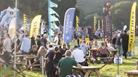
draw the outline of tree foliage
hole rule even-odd
[[[92,19],[95,14],[101,17],[102,18],[103,13],[102,13],[103,11],[102,10],[104,5],[106,1],[111,1],[112,5],[116,5],[115,4],[120,2],[123,1],[129,1],[131,0],[52,0],[50,1],[54,1],[53,2],[58,4],[58,8],[54,8],[54,9],[60,16],[60,18],[59,18],[62,25],[63,25],[64,17],[64,15],[67,9],[71,7],[76,7],[78,12],[79,12],[80,19],[81,25],[92,25]],[[32,18],[36,15],[41,14],[45,20],[49,20],[47,19],[48,15],[48,0],[18,0],[18,7],[20,10],[22,14],[21,15],[24,13],[29,17]],[[111,10],[112,12],[112,22],[115,26],[119,26],[123,24],[129,25],[130,10],[132,5],[133,0],[130,1],[132,2],[130,3],[128,3],[119,5]],[[9,6],[14,7],[15,5],[15,0],[0,0],[0,11],[2,11],[2,10],[7,8]],[[138,12],[137,13],[137,18],[138,16]],[[137,1],[138,3],[138,0],[134,0]],[[138,11],[138,9],[136,10]]]

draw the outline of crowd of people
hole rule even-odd
[[[91,34],[88,28],[88,32],[89,35],[86,34],[88,33],[83,33],[86,31],[81,31],[82,33],[78,33],[74,34],[74,39],[76,39],[78,43],[77,44],[73,44],[73,47],[70,46],[64,43],[63,44],[62,33],[59,32],[55,33],[55,34],[53,38],[53,42],[50,42],[48,39],[48,35],[45,33],[36,37],[29,37],[29,35],[23,31],[22,30],[22,34],[18,35],[16,39],[11,39],[9,35],[10,34],[4,34],[4,37],[1,37],[0,42],[0,52],[2,56],[6,51],[7,53],[8,51],[9,55],[13,55],[15,48],[14,50],[15,43],[17,44],[16,49],[17,50],[16,53],[19,53],[23,55],[33,55],[37,56],[37,58],[31,59],[31,64],[27,66],[29,67],[27,68],[32,68],[34,63],[42,63],[41,60],[42,56],[46,59],[45,64],[45,69],[47,77],[65,77],[72,74],[72,70],[73,66],[79,66],[77,67],[84,66],[88,66],[88,56],[92,56],[94,62],[97,58],[97,56],[102,57],[107,57],[111,54],[109,53],[115,53],[113,52],[118,51],[117,49],[121,48],[121,46],[122,44],[123,54],[120,49],[120,55],[126,56],[124,57],[127,58],[128,44],[128,35],[126,32],[126,31],[114,33],[113,37],[112,39],[108,37],[105,36],[104,40],[103,40],[100,45],[99,42],[95,38],[91,36]],[[86,37],[89,36],[89,40],[88,41],[84,38],[88,38]],[[96,49],[96,52],[93,52],[94,49]],[[1,60],[0,58],[0,62],[5,62]],[[81,29],[83,30],[83,28]],[[9,59],[8,61],[10,61]],[[40,66],[39,68],[41,68]]]

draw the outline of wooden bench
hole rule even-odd
[[[138,77],[138,62],[137,60],[136,65],[137,66],[136,70],[131,70],[127,72],[126,72],[128,77]]]
[[[73,66],[73,69],[80,71],[80,72],[84,73],[84,77],[90,77],[90,75],[93,71],[96,75],[96,77],[101,77],[100,74],[100,69],[102,69],[106,64],[102,65],[101,67],[97,66],[81,66],[81,68]]]
[[[138,77],[138,70],[130,70],[132,71],[128,71],[127,74],[128,77]]]

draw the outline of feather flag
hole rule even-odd
[[[59,21],[59,19],[53,15],[51,15],[50,18],[52,19],[51,23],[57,21]]]
[[[40,27],[41,19],[41,15],[36,15],[38,16],[35,16],[31,23],[30,36],[30,37],[35,36],[33,37],[37,37],[38,33],[39,35]]]
[[[59,14],[51,8],[49,8],[50,15],[54,15],[54,14],[58,16],[59,18]]]
[[[137,3],[135,1],[132,6],[130,18],[130,22],[129,31],[129,38],[128,51],[132,51],[130,52],[134,51],[135,43],[135,34],[136,20],[136,9]]]
[[[54,37],[54,32],[58,26],[54,23],[57,21],[59,22],[59,20],[56,16],[60,17],[59,16],[59,14],[51,8],[56,7],[57,9],[58,5],[55,3],[54,3],[50,0],[48,0],[48,35],[49,41],[53,41],[52,38],[53,35]]]
[[[63,39],[66,44],[70,43],[72,41],[73,37],[74,27],[73,26],[75,13],[75,8],[69,8],[66,12],[64,17],[64,21],[63,34]]]
[[[24,31],[27,31],[27,18],[26,14],[23,14],[23,19]]]
[[[93,26],[94,24],[93,31],[95,32],[96,31],[96,27],[97,19],[95,15],[94,17],[94,22]]]
[[[49,0],[49,3],[51,8],[55,7],[59,7],[58,6],[57,4],[52,2],[52,1]]]
[[[10,23],[9,26],[8,33],[12,39],[16,36],[16,18],[13,18]]]
[[[79,25],[79,18],[80,17],[76,16],[76,31],[78,31]]]

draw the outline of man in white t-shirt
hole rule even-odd
[[[76,62],[80,64],[85,66],[86,65],[87,65],[84,52],[82,51],[84,50],[82,50],[76,46],[75,47],[75,48],[72,52],[71,57],[75,59]]]

